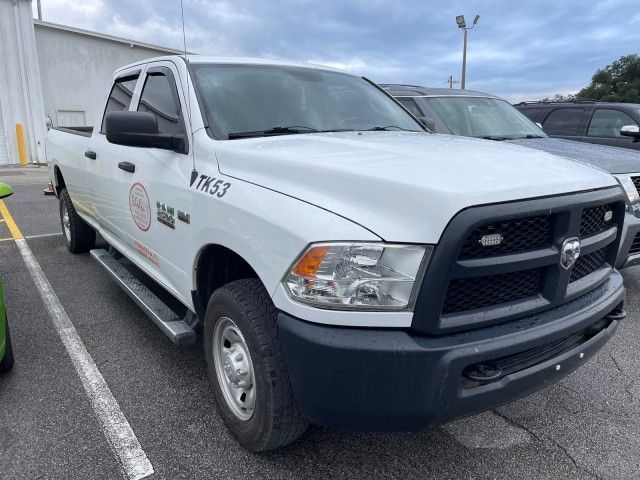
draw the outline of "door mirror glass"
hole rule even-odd
[[[105,133],[108,141],[114,144],[146,148],[156,148],[176,151],[179,153],[186,153],[186,140],[184,135],[175,135],[159,133],[156,116],[148,112],[126,111],[113,111],[105,114]]]
[[[12,188],[8,185],[4,183],[0,182],[0,199],[6,198],[14,193]]]
[[[620,130],[620,135],[622,136],[633,137],[637,143],[640,139],[640,127],[637,125],[624,125]]]
[[[435,120],[432,119],[424,116],[417,116],[418,120],[429,130],[432,132],[435,132]]]

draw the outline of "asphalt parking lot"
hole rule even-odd
[[[291,447],[265,455],[254,455],[244,450],[228,435],[216,411],[210,391],[201,344],[177,349],[151,322],[88,255],[72,256],[65,248],[60,232],[57,199],[41,195],[48,178],[45,168],[0,169],[0,180],[14,186],[16,193],[4,201],[40,267],[132,429],[155,472],[149,478],[281,479],[372,478],[503,479],[631,479],[640,477],[640,382],[634,372],[640,370],[640,301],[640,266],[625,272],[628,316],[611,342],[583,368],[542,391],[488,413],[459,420],[435,430],[417,434],[361,434],[314,427]],[[0,241],[0,270],[16,359],[14,371],[0,378],[0,479],[127,479],[53,322],[52,318],[14,240]],[[0,223],[0,239],[12,237],[5,223]]]

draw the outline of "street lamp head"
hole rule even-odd
[[[457,16],[456,17],[456,22],[459,28],[465,28],[466,26],[464,15],[459,15]]]
[[[479,20],[480,16],[481,15],[476,15],[473,21],[473,25],[476,25]]]

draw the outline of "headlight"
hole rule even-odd
[[[638,217],[640,217],[640,196],[636,187],[633,181],[630,176],[626,175],[618,175],[620,176],[615,176],[618,182],[626,193],[628,210]]]
[[[300,256],[284,279],[284,283],[291,297],[301,302],[324,308],[347,309],[387,309],[400,310],[409,308],[412,304],[415,285],[423,264],[428,260],[433,247],[371,243],[323,243],[312,245]]]

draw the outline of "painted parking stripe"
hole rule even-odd
[[[25,239],[34,239],[48,237],[57,236],[61,236],[62,234],[62,232],[57,232],[53,233],[39,234],[25,236]]]
[[[30,274],[38,289],[58,334],[69,355],[101,426],[103,432],[122,468],[124,475],[131,480],[143,479],[153,474],[154,470],[131,427],[81,339],[23,236],[4,204],[0,202],[0,212],[8,224],[17,246]]]
[[[5,221],[7,227],[12,236],[16,240],[24,238],[21,232],[7,208],[3,200],[0,200],[0,215]]]

